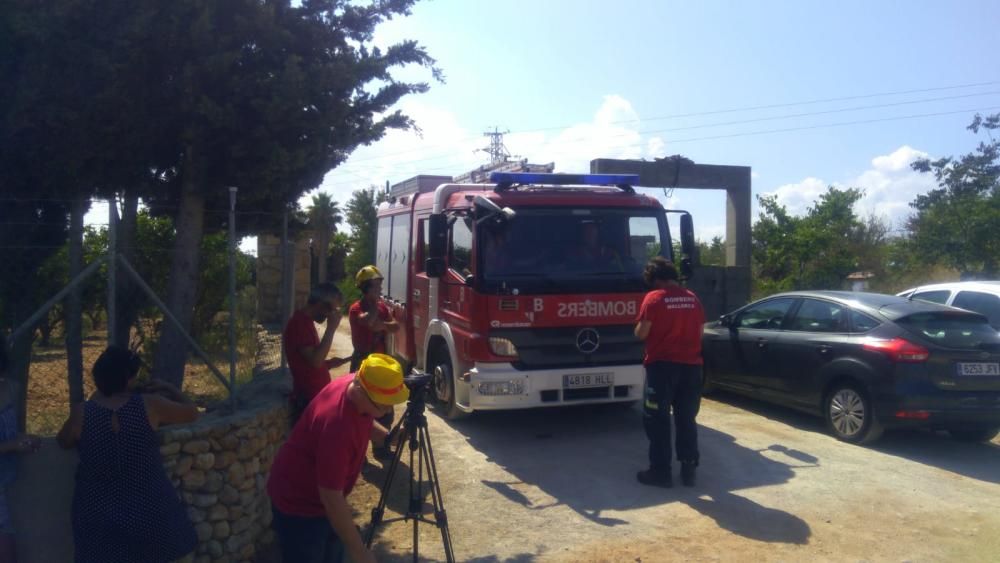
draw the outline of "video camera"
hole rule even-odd
[[[409,388],[411,392],[423,389],[432,379],[432,375],[424,373],[412,373],[404,378],[404,384]]]
[[[404,377],[404,383],[410,391],[410,397],[409,401],[413,403],[425,403],[428,396],[429,384],[432,379],[432,375],[430,374],[416,372]]]

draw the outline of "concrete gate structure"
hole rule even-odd
[[[638,174],[640,187],[726,190],[726,263],[724,267],[698,265],[698,256],[694,256],[695,273],[687,285],[702,299],[708,321],[749,302],[751,285],[750,269],[751,253],[751,168],[746,166],[709,165],[696,163],[679,155],[650,161],[626,159],[593,159],[590,165],[590,173],[617,174]],[[696,225],[699,218],[693,215]]]

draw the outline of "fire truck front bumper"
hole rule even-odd
[[[469,389],[469,407],[473,410],[501,410],[566,405],[638,401],[642,398],[644,379],[644,370],[641,364],[562,369],[519,371],[508,363],[478,363],[463,375]]]

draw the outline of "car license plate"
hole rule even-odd
[[[1000,363],[991,363],[976,362],[972,363],[957,363],[958,376],[1000,376]]]
[[[613,385],[614,381],[614,377],[613,373],[595,373],[591,374],[584,374],[564,375],[563,380],[564,388],[608,387]]]

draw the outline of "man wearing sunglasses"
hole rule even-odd
[[[330,283],[323,283],[316,286],[311,290],[306,305],[294,313],[286,325],[283,335],[286,358],[292,377],[293,385],[290,407],[293,425],[308,404],[330,381],[329,370],[348,362],[349,358],[326,358],[330,351],[334,335],[342,317],[343,296],[337,287]],[[318,335],[316,324],[326,323],[322,338]]]

